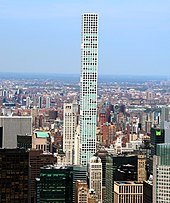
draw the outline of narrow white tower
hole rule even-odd
[[[98,14],[92,13],[86,13],[82,15],[81,30],[81,66],[80,89],[80,140],[81,148],[80,153],[81,165],[85,165],[89,162],[91,157],[95,154],[96,150],[96,127],[97,105],[97,84],[98,62]]]
[[[31,101],[29,96],[27,97],[26,98],[26,108],[30,108],[30,105]]]
[[[76,130],[78,122],[77,123],[78,117],[77,119],[78,109],[78,104],[76,103],[64,103],[64,120],[63,137],[63,150],[65,153],[66,164],[75,164],[75,138]]]

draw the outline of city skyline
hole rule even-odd
[[[92,1],[80,2],[75,0],[70,2],[66,0],[57,2],[52,0],[48,2],[44,1],[21,1],[1,0],[0,3],[0,41],[1,45],[0,50],[0,72],[19,72],[54,73],[67,73],[80,74],[80,17],[82,13],[91,12],[100,14],[99,39],[99,75],[105,75],[109,74],[114,75],[170,75],[169,49],[170,44],[169,35],[169,22],[170,16],[168,8],[170,4],[167,0],[159,1],[126,1],[119,2],[103,1]],[[70,53],[70,46],[72,51]]]

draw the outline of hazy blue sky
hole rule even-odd
[[[99,13],[99,74],[121,74],[146,75],[147,73],[150,75],[170,75],[170,0],[0,0],[0,72],[38,72],[61,73],[80,73],[80,40],[81,14],[85,12],[94,12]]]

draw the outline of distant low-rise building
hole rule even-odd
[[[51,152],[52,149],[51,142],[50,132],[42,131],[35,131],[32,137],[32,149],[44,150],[42,151],[44,152]]]

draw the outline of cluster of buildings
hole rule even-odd
[[[95,203],[163,203],[170,202],[170,117],[170,102],[169,81],[159,82],[155,81],[143,82],[127,82],[97,83],[98,63],[98,15],[94,13],[87,13],[82,15],[81,44],[81,69],[80,84],[51,81],[34,80],[18,81],[13,80],[9,81],[3,79],[0,91],[0,187],[0,202],[27,203]]]

